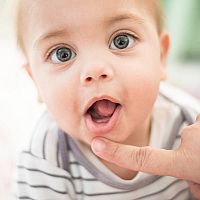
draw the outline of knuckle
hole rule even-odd
[[[112,151],[111,156],[112,161],[113,160],[117,160],[119,155],[119,146],[117,145],[115,145]]]
[[[133,152],[132,151],[131,158],[135,163],[137,167],[138,172],[139,171],[143,171],[143,169],[144,169],[146,165],[148,160],[149,160],[150,154],[150,147],[140,147],[137,151]]]

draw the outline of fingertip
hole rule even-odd
[[[106,143],[103,139],[99,138],[94,138],[92,141],[91,145],[92,151],[96,154],[98,154],[104,151],[106,147]]]

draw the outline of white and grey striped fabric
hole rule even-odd
[[[193,199],[186,182],[172,177],[164,176],[156,176],[140,172],[131,180],[123,180],[114,174],[102,164],[98,158],[94,156],[86,146],[77,141],[75,141],[60,130],[55,122],[45,112],[39,123],[28,146],[20,155],[18,166],[17,195],[17,199],[36,200],[101,200],[103,199],[116,200],[189,200]],[[150,146],[161,148],[170,149],[176,148],[180,142],[180,130],[185,126],[193,122],[194,118],[198,111],[191,108],[191,105],[188,105],[189,109],[185,106],[181,105],[166,93],[164,88],[160,93],[153,110]]]

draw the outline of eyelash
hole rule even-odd
[[[133,39],[137,40],[136,41],[136,42],[140,39],[135,35],[137,34],[134,34],[130,31],[116,31],[118,32],[114,33],[108,43],[109,48],[116,37],[122,35],[127,35],[133,37]],[[47,51],[49,52],[46,53],[45,60],[49,60],[53,53],[54,52],[60,48],[64,48],[63,47],[71,49],[73,52],[73,48],[72,48],[67,45],[63,43],[59,44]],[[121,50],[119,49],[118,49],[119,51]]]
[[[113,40],[114,38],[120,35],[127,35],[132,36],[135,40],[139,40],[139,38],[136,34],[131,31],[127,31],[126,29],[126,31],[122,30],[118,30],[118,31],[114,33],[108,43],[110,44]]]
[[[52,48],[49,49],[51,50],[48,50],[45,56],[45,60],[49,60],[49,59],[53,52],[60,48],[64,48],[63,47],[67,48],[72,49],[71,47],[67,47],[69,46],[63,43],[62,43],[60,44],[59,44],[55,46]]]

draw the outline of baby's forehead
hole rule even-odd
[[[116,15],[122,11],[127,12],[134,12],[137,14],[146,14],[155,15],[156,8],[155,4],[155,0],[108,0],[110,1],[104,0],[84,0],[84,4],[82,0],[33,0],[35,1],[27,0],[19,0],[20,4],[19,6],[20,10],[20,14],[23,18],[27,18],[28,21],[34,20],[36,17],[41,19],[49,18],[49,21],[57,18],[62,15],[67,20],[68,18],[72,20],[72,23],[76,21],[78,17],[85,17],[90,14],[92,18],[93,17],[97,16],[100,18],[106,17],[108,13],[112,13],[112,15]],[[105,12],[107,10],[110,12]],[[97,11],[100,10],[100,12]]]
[[[60,11],[61,8],[66,10],[66,16],[70,14],[76,15],[80,14],[76,12],[69,12],[71,9],[76,10],[87,10],[87,8],[96,7],[97,7],[97,5],[101,8],[108,9],[109,7],[110,12],[112,12],[116,10],[123,10],[126,8],[130,8],[130,7],[134,8],[136,6],[144,9],[149,13],[153,13],[157,10],[158,4],[157,2],[160,2],[157,0],[108,0],[110,1],[104,0],[100,0],[102,1],[96,0],[84,0],[84,2],[81,0],[33,0],[35,1],[29,0],[18,0],[18,8],[22,13],[25,12],[24,14],[33,14],[34,12],[35,11],[40,12],[38,11],[44,12],[48,12],[48,10],[52,10],[52,6],[51,5],[56,8],[56,7],[60,9],[55,11],[58,16],[61,12]],[[94,11],[95,14],[99,14],[98,13]],[[140,11],[142,10],[141,8]],[[86,14],[88,13],[83,13]]]

